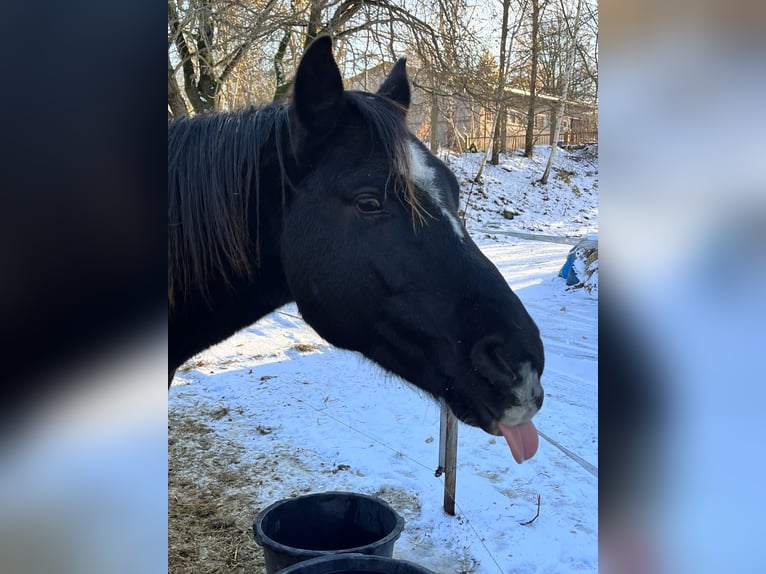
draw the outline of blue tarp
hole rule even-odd
[[[569,251],[566,261],[559,272],[559,276],[566,279],[567,286],[575,285],[581,282],[575,272],[574,262],[577,256],[576,253],[579,248],[588,249],[586,250],[596,249],[598,245],[598,234],[588,234],[576,245]]]
[[[567,286],[575,285],[580,282],[575,273],[574,265],[576,247],[573,247],[570,251],[564,264],[559,272],[559,276],[566,279]]]

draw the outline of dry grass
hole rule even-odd
[[[188,361],[182,365],[178,368],[178,372],[183,373],[187,373],[191,371],[191,370],[200,369],[206,365],[204,361],[200,359],[193,359]]]
[[[300,352],[305,353],[312,352],[318,350],[320,347],[314,344],[301,343],[297,343],[292,346],[292,348]]]
[[[255,469],[239,463],[242,447],[224,441],[199,419],[177,416],[169,412],[169,500],[168,571],[172,574],[197,574],[216,573],[249,574],[265,572],[262,550],[254,543],[252,532],[252,522],[257,511],[253,506],[257,485]],[[218,420],[229,415],[227,408],[205,414],[212,420]]]

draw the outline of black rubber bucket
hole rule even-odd
[[[296,564],[280,572],[279,574],[434,574],[433,572],[413,563],[386,557],[356,554],[337,554],[317,558]]]
[[[392,558],[394,544],[403,530],[404,520],[389,504],[379,498],[355,493],[339,492],[327,492],[287,499],[274,503],[259,513],[253,524],[255,541],[263,548],[267,574],[275,574],[288,566],[314,558],[341,553],[354,553]]]

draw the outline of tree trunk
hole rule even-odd
[[[478,171],[473,181],[477,183],[481,183],[482,181],[483,171],[489,157],[491,151],[492,145],[492,140],[489,140],[488,145],[486,149],[481,163]],[[498,122],[498,117],[496,114],[494,121],[492,129],[493,134],[495,130]]]
[[[168,1],[168,24],[173,34],[173,40],[181,60],[182,69],[182,73],[184,81],[184,91],[195,112],[200,105],[200,99],[195,80],[195,71],[193,61],[174,5]],[[169,62],[169,88],[171,83],[170,73],[172,75],[170,60]]]
[[[525,140],[524,157],[532,157],[533,153],[535,120],[536,88],[539,53],[539,34],[540,12],[540,4],[539,0],[532,0],[532,41],[531,64],[530,79],[529,102]]]
[[[276,86],[273,101],[278,102],[284,100],[292,82],[286,80],[283,67],[283,61],[291,36],[291,29],[287,28],[284,33],[274,57],[274,65],[276,80]]]
[[[549,140],[552,146],[557,140],[556,131],[556,123],[555,119],[557,108],[556,106],[551,106],[549,113],[550,118],[549,133]]]
[[[436,83],[434,79],[434,88],[431,95],[431,106],[430,129],[430,137],[429,142],[430,146],[430,150],[434,155],[438,155],[438,122],[439,118],[438,97],[435,87]]]
[[[199,76],[197,83],[197,100],[192,103],[197,113],[212,111],[216,108],[215,101],[219,84],[214,68],[214,60],[213,47],[215,39],[215,30],[211,5],[211,0],[203,0],[201,4],[200,31],[197,43],[197,59]]]
[[[572,31],[567,53],[567,61],[563,75],[562,95],[554,117],[554,141],[552,142],[549,156],[544,173],[540,180],[540,183],[547,184],[550,173],[557,148],[556,142],[559,136],[563,115],[567,100],[569,87],[574,60],[577,37],[579,30],[582,0],[578,0],[574,24],[571,28]]]
[[[168,111],[169,117],[180,117],[188,115],[188,110],[181,94],[181,91],[176,78],[175,73],[168,57]]]
[[[503,124],[506,120],[505,105],[500,103],[495,122],[495,127],[493,131],[492,146],[492,153],[490,161],[491,165],[498,165],[499,161],[499,156],[502,146],[502,134],[503,130],[502,128]]]
[[[491,165],[498,165],[501,148],[501,135],[504,131],[503,126],[506,122],[505,115],[505,106],[504,102],[505,96],[506,64],[506,48],[508,33],[508,20],[509,16],[510,0],[503,0],[503,8],[499,65],[498,78],[497,112],[493,135]]]
[[[303,50],[305,51],[314,39],[318,35],[322,28],[321,19],[322,8],[325,3],[325,0],[311,0],[310,5],[309,19],[304,40]]]
[[[503,112],[503,116],[501,120],[500,145],[500,154],[507,154],[507,132],[508,112],[506,107],[504,105]]]

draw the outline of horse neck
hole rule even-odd
[[[261,113],[272,114],[284,111],[271,109],[264,112],[250,112],[213,118],[221,122],[214,141],[204,141],[193,151],[210,164],[203,167],[178,163],[191,176],[199,171],[198,186],[190,186],[188,201],[203,205],[202,194],[215,213],[193,213],[193,225],[204,226],[194,247],[198,258],[187,263],[202,269],[194,284],[181,284],[186,295],[180,295],[181,289],[172,291],[174,298],[169,321],[171,363],[184,361],[196,353],[220,341],[291,300],[281,264],[280,243],[284,206],[291,173],[295,167],[289,135],[289,126],[283,117],[263,117]],[[226,121],[238,122],[237,129],[226,129]],[[212,196],[206,183],[220,193]],[[241,215],[236,209],[247,210]],[[242,234],[232,239],[231,234]]]

